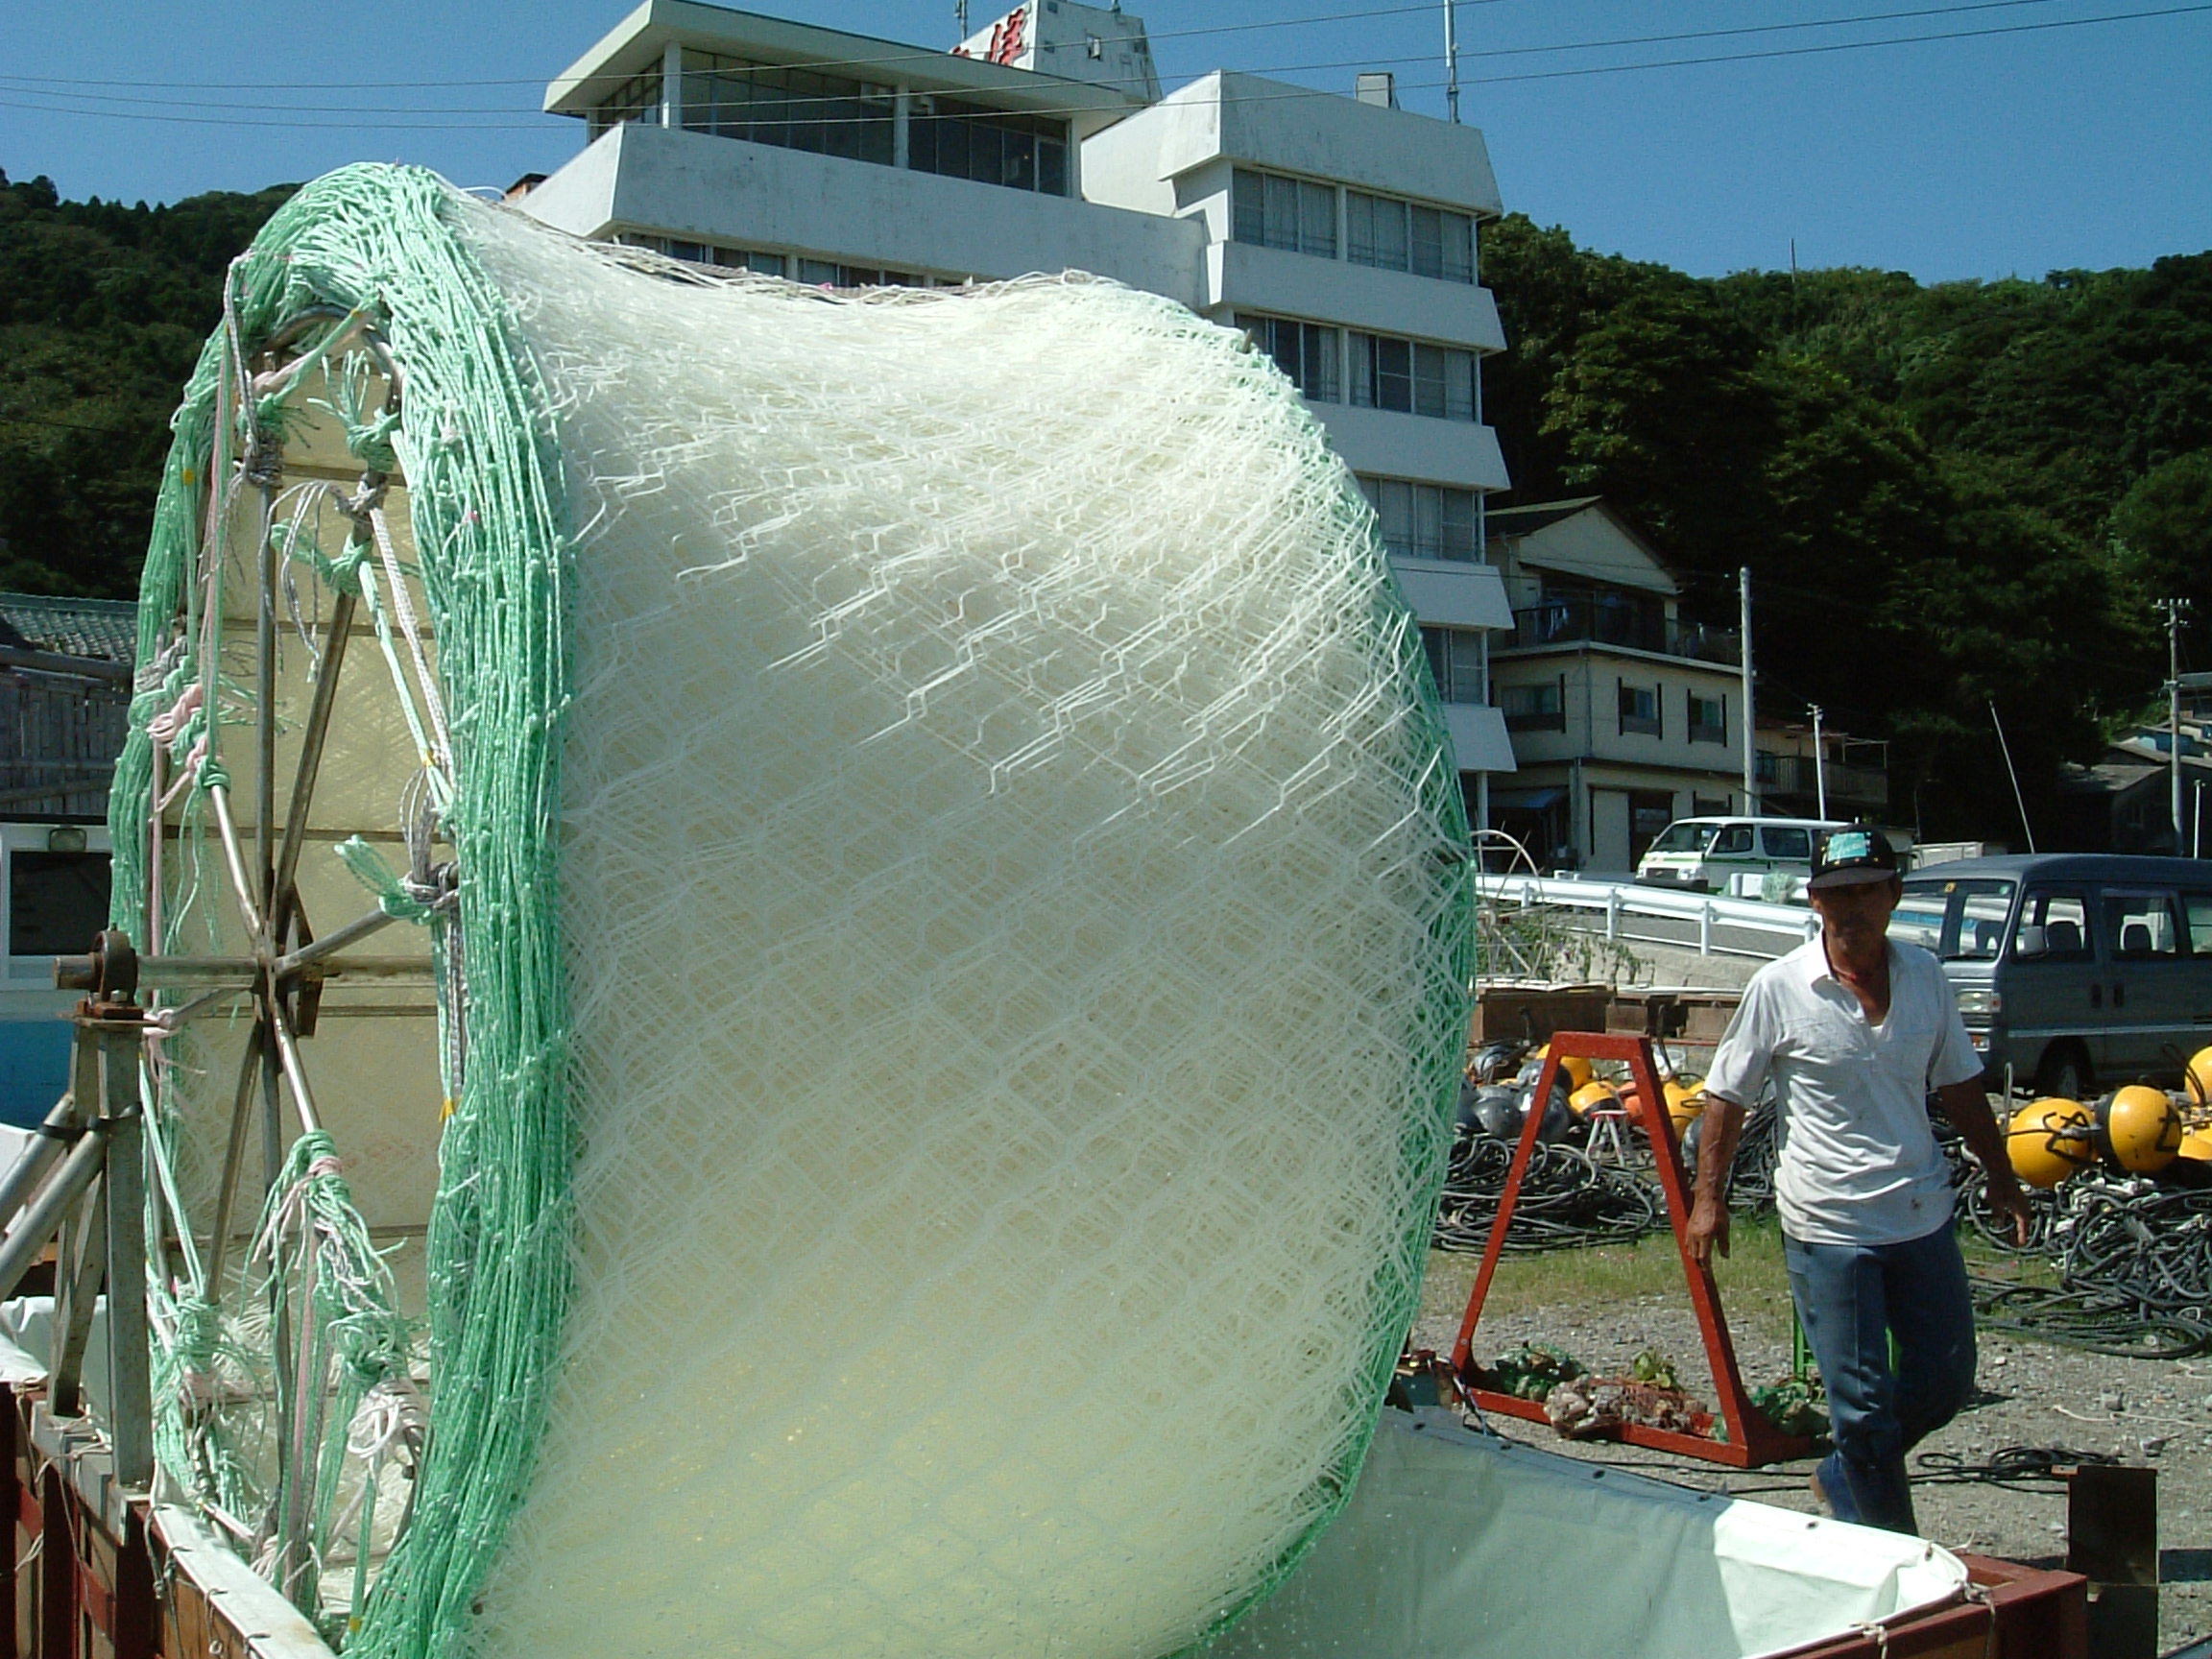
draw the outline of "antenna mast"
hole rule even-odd
[[[1455,0],[1444,0],[1444,29],[1447,80],[1447,100],[1449,120],[1454,124],[1460,123],[1459,96],[1458,51],[1455,23]]]

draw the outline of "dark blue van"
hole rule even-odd
[[[1958,993],[1961,1014],[1995,1085],[2010,1078],[2042,1094],[2085,1098],[2100,1088],[2141,1079],[2176,1085],[2190,1055],[2212,1041],[2212,860],[2104,854],[2051,854],[1987,857],[1934,865],[1909,875],[1890,934],[1936,952]]]

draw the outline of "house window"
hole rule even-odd
[[[1617,680],[1619,729],[1622,733],[1639,733],[1659,736],[1664,735],[1658,688],[1654,685],[1631,684]]]
[[[1354,332],[1348,335],[1351,401],[1356,405],[1467,421],[1476,421],[1475,360],[1471,352],[1386,336]]]
[[[1699,817],[1726,815],[1731,807],[1728,796],[1710,798],[1693,794],[1691,815]]]
[[[1359,192],[1346,192],[1346,256],[1351,262],[1471,284],[1475,281],[1474,220],[1468,215]]]
[[[589,119],[590,135],[594,140],[619,125],[636,122],[659,126],[662,120],[663,74],[657,67],[625,81],[607,98],[591,110]]]
[[[915,170],[1057,196],[1068,195],[1068,122],[1041,116],[1003,113],[950,98],[915,96],[909,106],[909,166]]]
[[[1338,378],[1337,331],[1325,325],[1277,318],[1239,315],[1238,323],[1258,349],[1272,358],[1304,396],[1314,401],[1339,401]]]
[[[1557,679],[1540,684],[1501,685],[1498,689],[1498,703],[1509,731],[1565,731],[1563,681]]]
[[[1688,724],[1689,739],[1692,743],[1706,742],[1724,745],[1727,741],[1726,721],[1726,701],[1724,695],[1704,696],[1693,688],[1688,693]]]
[[[1486,700],[1480,633],[1468,630],[1423,626],[1420,633],[1441,701],[1451,704],[1483,704]]]
[[[1478,563],[1479,555],[1477,528],[1477,497],[1473,491],[1408,481],[1360,476],[1358,483],[1377,514],[1385,549],[1394,556]]]
[[[889,87],[804,69],[766,65],[687,49],[684,54],[683,124],[685,130],[806,152],[888,165],[893,161],[894,94]]]
[[[1337,250],[1335,187],[1240,167],[1233,172],[1232,235],[1238,242],[1334,259]]]

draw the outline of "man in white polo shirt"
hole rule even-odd
[[[2030,1214],[1980,1081],[1983,1072],[1939,964],[1927,950],[1888,940],[1886,929],[1902,894],[1896,854],[1881,831],[1863,823],[1821,836],[1808,890],[1822,934],[1754,975],[1709,1070],[1690,1240],[1699,1262],[1728,1251],[1727,1175],[1746,1109],[1771,1080],[1779,1112],[1780,1149],[1775,1187],[1793,1300],[1827,1387],[1836,1449],[1812,1478],[1815,1493],[1836,1517],[1905,1532],[1917,1531],[1904,1458],[1911,1446],[1953,1418],[1970,1395],[1976,1368],[1973,1311],[1964,1267],[1952,1229],[1952,1188],[1926,1105],[1932,1093],[1987,1173],[1990,1200],[2026,1239]]]

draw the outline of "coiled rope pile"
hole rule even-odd
[[[2010,1254],[2044,1257],[2056,1264],[2060,1282],[2055,1287],[1977,1277],[1973,1288],[1984,1326],[2114,1357],[2179,1358],[2212,1352],[2212,1190],[2174,1189],[2149,1180],[2093,1172],[2075,1177],[2056,1190],[2031,1193],[2038,1220],[2028,1245],[2021,1248],[1989,1213],[1981,1173],[1976,1169],[1962,1182],[1962,1207],[1971,1223],[1990,1244]]]

